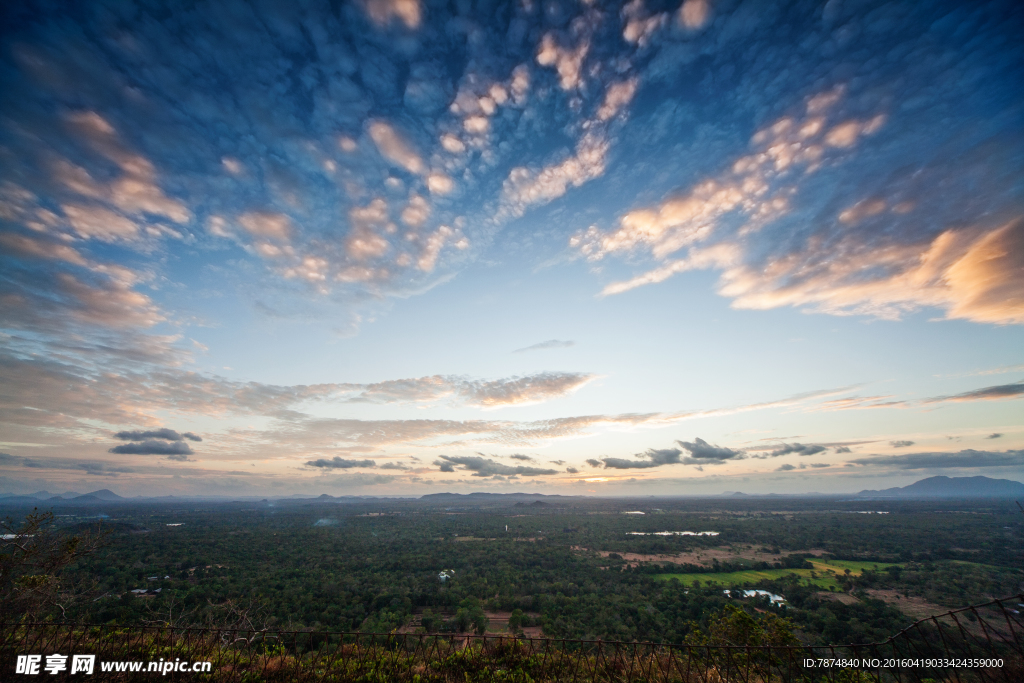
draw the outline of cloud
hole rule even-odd
[[[711,12],[708,0],[686,0],[681,6],[679,12],[679,23],[688,29],[695,30],[699,29],[705,25],[710,16]]]
[[[427,184],[429,191],[433,194],[445,195],[450,193],[454,190],[455,186],[454,182],[451,178],[444,174],[439,172],[432,172],[427,179]]]
[[[996,368],[961,373],[945,374],[937,374],[936,377],[945,378],[954,377],[977,376],[991,375],[998,374],[1015,373],[1024,371],[1024,364],[1017,364],[1015,365],[1009,365]]]
[[[594,463],[602,464],[609,469],[650,469],[672,464],[695,465],[720,464],[730,459],[742,459],[746,457],[745,452],[709,444],[702,439],[696,438],[694,442],[676,441],[684,450],[675,448],[667,449],[651,449],[636,455],[634,460],[610,457],[601,458],[600,461],[586,460],[593,466],[599,466]],[[687,457],[681,457],[685,449],[691,455]]]
[[[433,462],[444,472],[452,472],[457,465],[462,471],[470,471],[474,477],[509,476],[544,476],[558,474],[557,470],[523,466],[508,466],[490,459],[477,456],[450,456],[440,455],[438,461]]]
[[[254,237],[270,239],[280,242],[288,242],[294,230],[290,219],[286,214],[267,212],[249,212],[239,216],[238,223]]]
[[[635,456],[640,460],[631,460],[607,457],[601,459],[605,467],[613,469],[648,469],[673,464],[682,464],[680,457],[683,452],[678,449],[651,449]]]
[[[173,441],[147,440],[142,442],[122,444],[109,449],[108,453],[140,455],[182,455],[186,456],[195,454],[185,441]]]
[[[586,462],[589,466],[597,468],[602,466],[602,462],[600,460],[594,459],[590,458],[592,459],[586,459]]]
[[[573,90],[579,88],[583,83],[582,72],[583,63],[590,49],[590,41],[589,36],[585,35],[579,38],[577,44],[573,47],[563,47],[559,44],[555,34],[550,32],[543,36],[536,55],[537,63],[543,66],[554,66],[559,76],[559,82],[563,90]],[[574,25],[578,32],[582,25],[578,23]]]
[[[840,446],[835,449],[836,454],[846,453],[850,453],[852,452],[850,448],[845,446]]]
[[[866,397],[856,396],[830,400],[822,403],[814,410],[820,411],[873,409],[886,408],[906,408],[923,405],[947,402],[964,402],[982,400],[991,400],[1014,399],[1024,395],[1024,382],[992,386],[966,392],[960,394],[932,397],[918,401],[894,400],[891,395],[871,396]]]
[[[825,451],[827,447],[820,445],[806,445],[797,443],[791,444],[783,444],[781,448],[775,449],[770,452],[770,457],[778,457],[784,455],[795,453],[801,456],[810,456]]]
[[[369,459],[363,460],[354,460],[344,459],[338,456],[336,456],[331,459],[318,459],[306,462],[306,466],[325,469],[347,469],[354,468],[373,467],[376,465],[375,461]]]
[[[776,471],[790,471],[795,469],[797,468],[793,465],[786,463],[788,464],[783,464],[778,467]]]
[[[84,470],[88,475],[98,476],[117,477],[124,473],[132,473],[136,470],[126,467],[111,467],[105,463],[93,462],[79,462],[73,464],[71,468]]]
[[[489,382],[475,382],[466,387],[465,396],[468,404],[483,407],[498,407],[508,405],[519,405],[539,402],[566,395],[575,391],[594,379],[596,375],[580,373],[542,373],[534,376],[517,377]]]
[[[115,434],[114,437],[121,440],[130,441],[140,441],[150,439],[163,439],[171,441],[181,441],[185,439],[197,442],[201,442],[202,438],[190,432],[180,434],[173,430],[166,428],[161,428],[156,430],[140,431],[122,431]]]
[[[562,340],[552,339],[515,350],[511,353],[519,353],[538,350],[543,350],[559,348],[568,348],[574,346],[575,342],[571,340]]]
[[[596,133],[588,132],[578,141],[574,154],[538,170],[522,166],[512,169],[503,185],[502,198],[507,210],[514,216],[520,216],[532,205],[547,203],[564,195],[570,187],[577,187],[604,174],[606,157],[610,144],[604,137]]]
[[[778,180],[817,169],[825,152],[820,139],[823,132],[823,118],[807,113],[802,118],[784,117],[755,133],[751,140],[754,153],[736,158],[728,171],[716,177],[703,179],[688,190],[663,202],[658,207],[631,211],[620,218],[618,228],[605,232],[594,226],[572,237],[569,244],[590,261],[598,261],[611,254],[647,248],[655,258],[663,259],[684,248],[710,239],[728,216],[738,212],[749,220],[751,231],[786,213],[789,207],[785,192],[771,191]],[[670,263],[668,272],[663,268],[628,283],[619,283],[605,293],[619,293],[640,285],[660,281],[679,271],[727,264],[736,258],[736,248],[732,246],[726,251],[720,250],[716,259],[702,260],[693,257]],[[806,104],[809,111],[813,106],[813,99]]]
[[[816,410],[821,411],[848,410],[877,409],[880,408],[904,408],[910,406],[909,402],[897,400],[887,400],[893,397],[887,395],[885,396],[875,396],[863,397],[857,396],[831,400],[823,402]]]
[[[78,250],[68,245],[58,243],[50,239],[34,237],[9,232],[0,234],[0,244],[7,253],[21,257],[61,261],[83,267],[89,267],[90,263]]]
[[[338,385],[339,392],[352,392],[349,401],[374,403],[423,402],[446,400],[482,408],[492,408],[537,403],[568,395],[595,379],[596,375],[582,373],[556,372],[547,372],[533,375],[492,380],[474,380],[460,377],[444,376],[434,376],[359,385]]]
[[[793,405],[843,390],[812,391],[785,399],[735,407],[676,413],[634,413],[578,415],[534,420],[366,419],[318,417],[300,411],[306,406],[358,400],[383,403],[418,403],[444,399],[458,405],[498,406],[559,395],[581,384],[588,376],[569,373],[563,377],[528,376],[529,381],[494,381],[461,379],[457,382],[392,381],[374,384],[331,383],[288,386],[236,381],[210,374],[147,366],[120,365],[119,372],[95,371],[67,362],[67,351],[45,357],[0,353],[0,386],[6,387],[5,401],[0,402],[0,421],[32,428],[63,430],[69,436],[93,432],[96,422],[116,425],[156,423],[162,411],[200,415],[207,419],[227,420],[247,416],[265,416],[274,420],[259,428],[237,429],[220,447],[259,451],[272,441],[278,450],[317,457],[333,448],[377,448],[389,445],[441,446],[457,442],[475,448],[483,443],[522,449],[562,439],[643,426],[667,426],[688,420]],[[122,352],[130,355],[141,351],[137,346]],[[102,372],[103,382],[94,380]]]
[[[1018,218],[1002,227],[984,233],[948,266],[944,274],[948,287],[949,308],[948,317],[965,319],[978,322],[1024,324],[1024,286],[1019,275],[1024,263],[1024,220]]]
[[[597,113],[597,119],[601,121],[606,121],[612,118],[631,102],[635,94],[638,84],[637,78],[632,78],[627,80],[610,84],[607,89],[605,95],[605,99]]]
[[[622,36],[625,41],[645,46],[651,39],[668,21],[668,14],[664,12],[649,16],[645,13],[643,0],[633,0],[625,6],[621,12],[624,22]]]
[[[422,9],[418,0],[360,0],[364,10],[373,23],[381,27],[385,26],[393,20],[399,20],[409,29],[416,29],[420,26],[422,18]]]
[[[735,308],[768,309],[783,306],[807,306],[808,310],[839,315],[860,314],[886,319],[898,319],[903,313],[927,306],[945,308],[947,318],[999,324],[1024,324],[1024,285],[1012,275],[1020,266],[1017,262],[1024,247],[1024,220],[1015,220],[995,229],[974,228],[950,229],[928,241],[909,244],[882,244],[863,240],[864,236],[854,233],[842,238],[835,248],[848,255],[842,263],[830,262],[821,242],[808,243],[800,252],[792,253],[771,272],[759,271],[743,265],[731,264],[726,267],[719,290],[722,294],[733,298]]]
[[[527,455],[516,453],[518,454],[513,454],[507,457],[513,459],[523,461],[532,461],[536,460],[532,457]]]
[[[742,459],[745,455],[743,451],[731,449],[726,447],[714,446],[699,438],[695,438],[695,442],[690,442],[678,441],[677,443],[689,452],[692,459],[699,461],[721,461],[733,459]]]
[[[420,255],[416,262],[417,267],[424,272],[430,272],[434,270],[438,258],[442,249],[449,242],[459,250],[468,248],[468,242],[460,232],[447,226],[440,226],[438,229],[424,238],[422,250]]]
[[[898,455],[865,457],[850,461],[853,465],[885,467],[906,470],[949,468],[973,468],[1018,467],[1024,466],[1024,450],[1008,450],[1003,452],[966,449],[955,453],[935,452],[926,452]]]
[[[579,472],[578,468],[572,467],[566,467],[566,472],[570,474],[578,474]]]
[[[68,114],[67,120],[74,134],[87,143],[95,152],[120,168],[122,174],[105,183],[96,181],[86,170],[65,159],[59,159],[53,164],[55,179],[79,196],[102,201],[116,208],[120,214],[127,214],[139,219],[149,216],[160,216],[180,224],[187,223],[192,216],[183,202],[167,197],[157,183],[156,166],[144,156],[129,149],[123,142],[112,125],[96,112],[84,110]],[[122,215],[94,205],[81,204],[77,206],[64,205],[64,210],[70,221],[84,238],[97,237],[106,241],[110,238],[133,238],[140,232],[138,226],[128,227]],[[101,214],[118,226],[110,233],[110,227],[102,225],[94,219]],[[95,228],[96,234],[89,234]]]
[[[427,170],[422,158],[404,138],[389,124],[381,120],[371,121],[368,127],[368,131],[380,154],[396,165],[414,174],[422,174]]]
[[[1011,398],[1015,398],[1024,395],[1024,382],[1018,382],[1009,384],[992,386],[955,395],[930,398],[923,401],[926,403],[949,402],[963,402],[979,400],[995,400]]]
[[[654,260],[653,267],[631,278],[606,284],[601,293],[604,297],[661,282],[679,273],[701,268],[721,271],[717,293],[731,299],[733,308],[762,310],[791,306],[812,312],[894,319],[924,307],[940,308],[947,318],[998,324],[1024,324],[1024,281],[1015,275],[1024,265],[1024,218],[1007,194],[1000,196],[998,209],[981,210],[970,191],[962,187],[936,205],[928,200],[928,177],[939,183],[949,171],[942,161],[921,157],[922,174],[909,174],[894,149],[885,151],[886,163],[875,157],[874,165],[892,164],[884,185],[866,180],[867,162],[858,159],[862,149],[880,139],[891,122],[884,111],[853,113],[847,86],[839,86],[806,98],[803,107],[775,120],[751,136],[749,153],[734,156],[722,172],[705,174],[658,204],[622,213],[617,226],[606,230],[594,225],[573,235],[569,246],[592,262],[617,253],[634,259],[644,251]],[[1012,164],[1009,153],[991,158],[963,150],[972,158],[972,172],[988,178],[993,186],[1005,187],[1004,170]],[[904,127],[889,133],[920,143],[914,154],[931,154],[932,146]],[[705,3],[687,2],[693,17]],[[859,190],[848,190],[850,177],[859,177]]]
[[[1000,438],[1004,435],[1000,433],[993,433],[984,438],[989,439],[996,439]]]
[[[903,440],[895,440],[888,443],[894,448],[901,448],[908,447],[914,445],[915,441]]]

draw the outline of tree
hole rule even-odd
[[[66,618],[67,607],[76,599],[77,593],[71,583],[62,581],[63,571],[84,556],[93,552],[105,541],[107,534],[99,530],[81,535],[68,535],[54,529],[54,516],[52,512],[40,512],[35,508],[19,526],[10,518],[0,521],[0,620],[5,622],[43,618],[59,610],[60,618]]]
[[[524,616],[522,609],[517,608],[511,612],[508,622],[508,630],[512,633],[518,633],[522,632],[522,627]]]
[[[771,613],[762,614],[760,618],[756,618],[745,611],[728,603],[710,624],[707,633],[696,631],[688,640],[691,644],[721,646],[790,646],[800,644],[793,633],[791,620]]]

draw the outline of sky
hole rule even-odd
[[[610,496],[849,492],[901,486],[935,475],[1024,479],[1024,10],[1017,2],[761,2],[749,0],[583,1],[136,2],[5,3],[0,32],[0,493],[112,490],[124,496],[402,495],[480,491]]]

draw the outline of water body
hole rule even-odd
[[[721,532],[711,531],[703,531],[699,532],[687,531],[664,531],[662,532],[627,532],[628,535],[637,535],[644,536],[648,535],[665,536],[717,536]]]
[[[748,598],[751,597],[768,597],[772,604],[781,604],[785,602],[785,598],[779,595],[773,594],[768,591],[756,589],[758,590],[736,590],[735,593],[742,593],[742,597]],[[727,596],[732,597],[732,590],[726,589],[722,591]]]

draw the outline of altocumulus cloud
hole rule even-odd
[[[1011,6],[1000,2],[973,5],[943,28],[938,13],[951,5],[893,2],[863,14],[842,3],[828,3],[814,29],[808,27],[802,49],[815,56],[806,62],[779,46],[780,33],[767,28],[772,19],[759,15],[758,29],[744,33],[745,48],[761,69],[785,75],[775,82],[778,92],[786,91],[779,118],[766,119],[747,147],[731,154],[708,154],[723,161],[719,169],[680,160],[659,166],[667,183],[676,178],[676,189],[662,202],[622,212],[616,224],[579,231],[569,244],[592,261],[620,254],[636,262],[638,253],[649,252],[651,267],[632,278],[603,288],[606,295],[655,284],[689,269],[714,269],[722,272],[718,291],[738,308],[769,309],[788,305],[831,314],[851,313],[893,318],[923,306],[944,310],[947,317],[988,323],[1024,323],[1024,282],[1019,276],[1024,250],[1019,193],[1013,188],[1022,142],[1009,122],[1017,100],[983,105],[979,89],[998,97],[1016,77],[1019,60],[995,42],[979,49],[970,49],[956,27],[977,20],[980,31],[994,39],[1010,26],[991,24],[980,30],[983,15]],[[872,31],[874,49],[888,56],[881,61],[842,55],[837,40],[842,26]],[[661,48],[644,85],[651,87],[661,78],[670,83],[680,60],[694,58],[695,52]],[[634,2],[622,14],[631,21],[623,35],[630,42],[647,40],[665,22],[662,14],[642,19]],[[858,63],[857,76],[843,82],[832,76],[823,89],[814,69]],[[725,35],[712,29],[694,37],[695,47],[718,34],[718,51],[708,45],[702,54],[713,60],[724,58]],[[743,99],[749,106],[764,106],[773,88],[764,76]],[[963,68],[976,68],[990,79],[983,86],[961,76]],[[988,200],[978,203],[975,187],[957,181],[966,175],[978,178]],[[918,20],[946,37],[904,30]],[[982,125],[993,138],[972,137],[968,132]],[[733,11],[715,6],[717,24]],[[934,194],[934,187],[949,186],[949,193]],[[951,165],[953,158],[964,158],[964,166]],[[904,78],[915,72],[913,87]]]
[[[443,472],[454,472],[457,465],[461,470],[472,472],[474,477],[509,476],[544,476],[557,474],[558,470],[524,466],[511,466],[500,463],[488,458],[477,456],[448,456],[442,455],[434,463]]]

